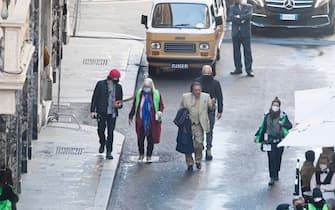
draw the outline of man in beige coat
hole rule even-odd
[[[204,136],[205,133],[209,132],[210,128],[208,113],[208,110],[213,108],[213,103],[209,95],[201,92],[202,90],[200,82],[193,82],[191,88],[191,93],[187,93],[183,94],[181,102],[181,108],[185,108],[189,111],[192,124],[192,129],[193,141],[195,153],[195,160],[197,168],[201,169],[202,152],[203,148]],[[189,171],[193,170],[194,161],[191,153],[190,155],[186,155],[186,161]]]

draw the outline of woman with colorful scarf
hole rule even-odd
[[[147,162],[151,162],[151,158],[154,148],[154,144],[158,144],[160,141],[161,128],[162,118],[162,113],[164,109],[162,98],[159,92],[155,87],[153,82],[151,78],[146,78],[143,83],[142,88],[138,90],[135,96],[131,110],[129,114],[129,124],[131,124],[134,117],[135,116],[136,131],[138,139],[139,157],[139,161],[144,161],[144,144],[146,138],[147,140],[147,149],[146,158]]]

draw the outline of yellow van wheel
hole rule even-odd
[[[220,49],[217,49],[217,55],[216,58],[217,56],[216,60],[220,60]]]

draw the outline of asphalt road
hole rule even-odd
[[[253,143],[253,136],[262,119],[264,113],[268,110],[271,100],[276,96],[282,99],[282,107],[288,114],[290,118],[294,121],[294,90],[324,87],[332,84],[335,78],[333,58],[335,54],[335,48],[330,44],[335,38],[322,36],[316,32],[278,31],[269,31],[262,34],[257,34],[255,38],[262,41],[253,42],[254,68],[256,78],[248,78],[244,76],[230,76],[229,72],[233,70],[232,44],[228,41],[221,47],[221,59],[217,64],[217,74],[216,79],[220,81],[223,89],[224,97],[224,112],[223,119],[216,124],[214,135],[213,162],[203,162],[203,169],[192,173],[186,172],[184,157],[175,151],[175,141],[177,129],[172,122],[177,111],[182,93],[189,91],[189,85],[198,74],[186,72],[165,73],[154,78],[157,87],[162,93],[165,106],[164,120],[161,144],[155,146],[154,155],[159,157],[159,161],[151,164],[138,164],[134,159],[138,154],[134,126],[128,126],[127,118],[130,107],[130,102],[125,104],[118,120],[117,130],[126,135],[126,141],[118,173],[112,191],[109,210],[148,210],[152,209],[177,210],[182,209],[267,210],[275,209],[278,203],[291,202],[294,186],[296,158],[303,156],[305,149],[287,148],[284,154],[282,169],[280,175],[280,181],[272,188],[268,187],[267,156],[259,150],[259,146]],[[94,6],[102,15],[92,15],[92,18],[101,18],[103,27],[88,22],[79,23],[79,29],[84,30],[123,34],[142,37],[145,35],[144,27],[139,24],[141,14],[150,12],[151,1],[93,1],[83,1],[81,13],[89,14]],[[292,45],[292,40],[302,40],[305,42]],[[83,104],[80,107],[83,112],[87,105]],[[273,45],[275,39],[280,45]]]
[[[294,91],[330,85],[334,78],[332,69],[335,65],[329,62],[334,53],[334,47],[320,47],[316,48],[275,46],[271,45],[254,45],[253,49],[255,61],[254,70],[256,74],[256,78],[248,78],[244,76],[230,76],[229,71],[233,69],[232,63],[231,44],[225,44],[222,50],[223,60],[218,63],[218,74],[216,78],[221,82],[224,94],[224,112],[223,119],[216,124],[213,151],[215,159],[211,162],[205,162],[202,170],[190,174],[185,171],[184,157],[175,152],[176,127],[171,123],[177,110],[181,94],[189,90],[189,84],[196,75],[191,75],[184,73],[164,74],[154,79],[157,87],[162,92],[166,108],[164,118],[164,123],[162,137],[162,143],[156,146],[154,154],[160,157],[160,162],[149,165],[135,163],[130,159],[137,154],[136,138],[133,127],[120,127],[122,133],[127,133],[127,139],[119,170],[112,193],[110,204],[110,209],[220,209],[242,210],[246,209],[263,210],[274,209],[278,203],[291,202],[294,185],[296,158],[303,156],[304,150],[300,149],[290,148],[285,151],[279,184],[272,188],[268,187],[267,156],[259,150],[259,145],[253,144],[253,136],[272,100],[275,96],[279,96],[283,102],[283,108],[294,121]],[[126,121],[126,113],[123,113],[120,121]],[[129,104],[124,110],[129,110]]]

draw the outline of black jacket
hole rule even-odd
[[[107,114],[108,100],[109,97],[108,92],[108,85],[107,80],[102,80],[97,83],[92,97],[91,104],[91,112],[96,112],[101,115],[103,115]],[[122,87],[120,84],[116,84],[115,97],[115,99],[116,101],[124,99],[123,98],[123,94]],[[116,115],[117,117],[118,115],[118,109],[115,109]]]
[[[176,116],[174,120],[175,125],[178,126],[178,130],[177,143],[176,150],[181,153],[186,154],[192,154],[194,151],[193,141],[192,134],[192,125],[191,121],[189,117],[189,113],[188,109],[184,108],[183,108],[178,111]]]
[[[241,9],[240,10],[239,5],[235,5],[235,4],[231,6],[229,12],[230,10],[229,16],[232,21],[232,37],[233,37],[237,36],[239,31],[241,32],[241,36],[244,37],[251,37],[251,23],[250,23],[252,16],[253,12],[253,8],[252,5],[248,4],[243,4]],[[235,16],[240,14],[240,18],[236,18]]]
[[[214,78],[210,80],[207,80],[202,77],[200,77],[195,80],[199,82],[200,82],[202,87],[202,92],[208,93],[209,94],[211,98],[215,98],[217,101],[218,109],[218,113],[222,113],[223,111],[223,97],[220,82],[214,79]]]

